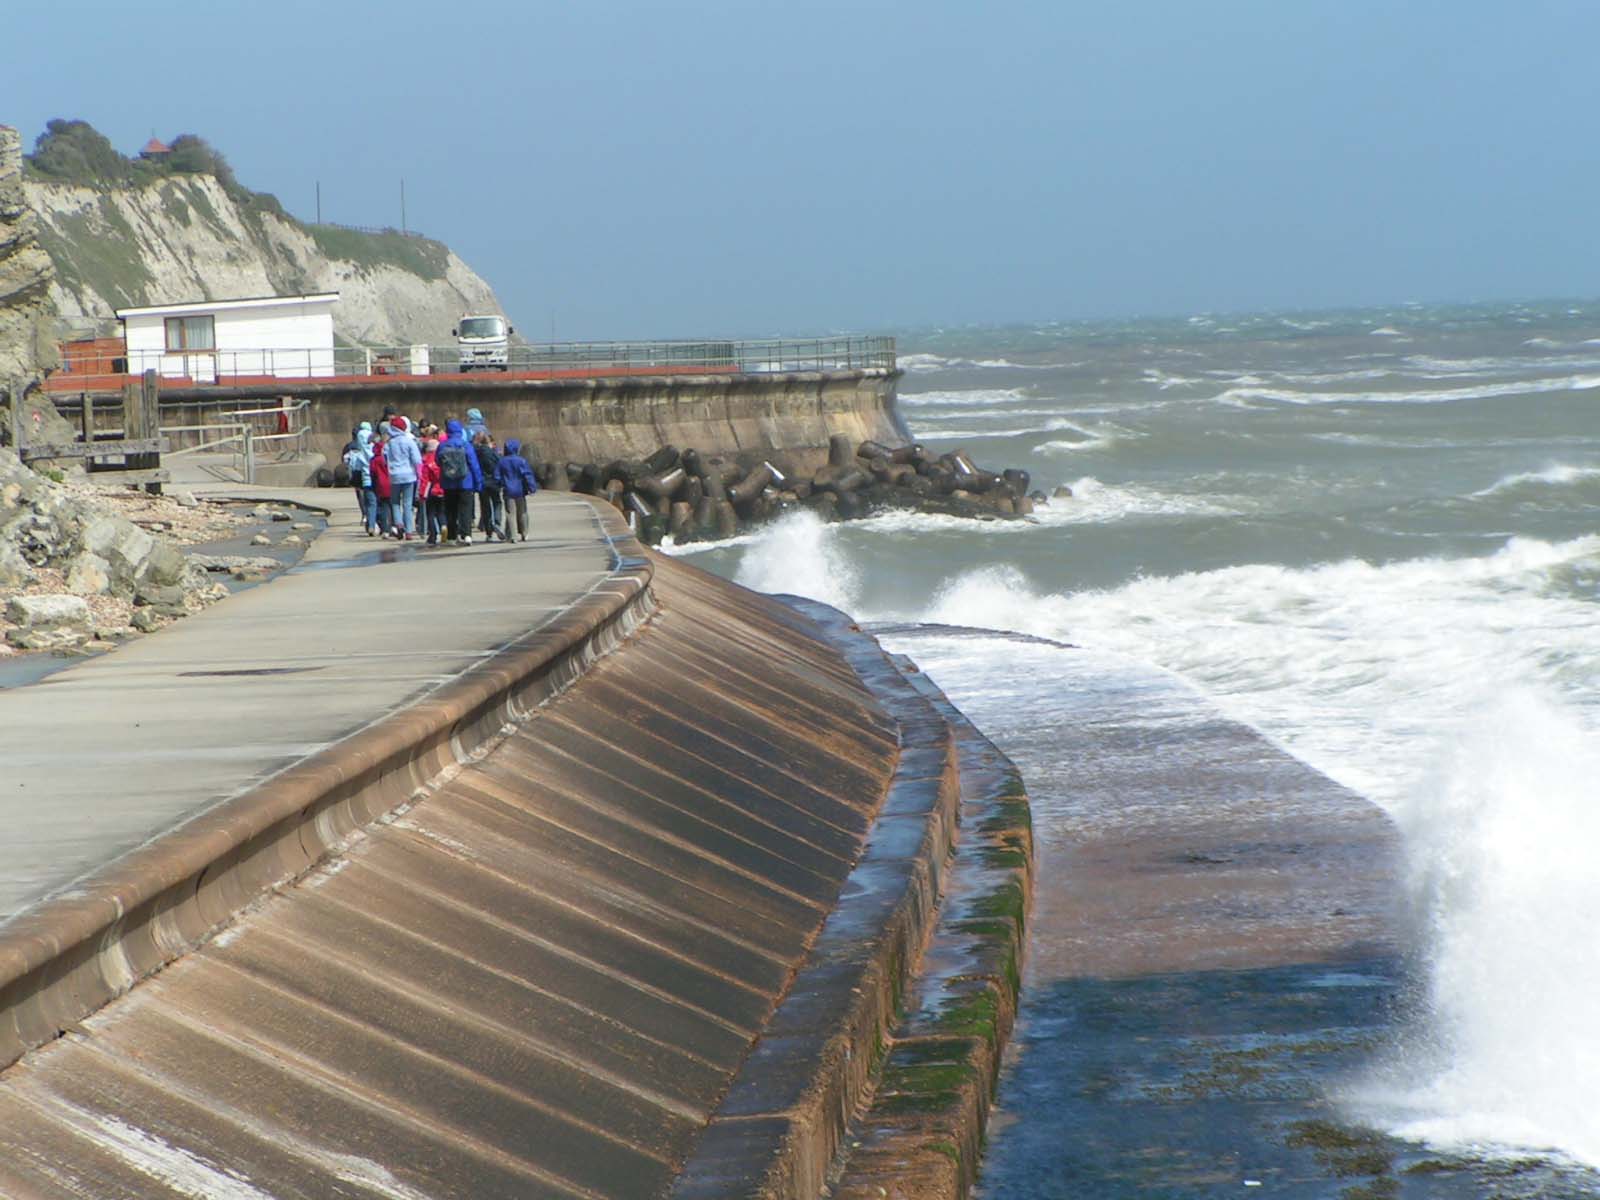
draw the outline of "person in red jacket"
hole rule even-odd
[[[438,440],[435,436],[425,438],[422,444],[422,460],[419,472],[419,502],[423,508],[422,530],[426,533],[427,545],[436,546],[444,526],[444,493],[437,456]]]
[[[378,526],[392,525],[391,484],[384,447],[387,441],[388,424],[384,423],[380,428],[380,435],[372,441],[373,454],[370,466],[373,486],[378,502]],[[368,536],[375,536],[379,531],[379,527],[369,527]],[[384,529],[386,535],[391,529]]]

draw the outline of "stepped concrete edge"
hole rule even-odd
[[[310,870],[361,828],[400,807],[580,677],[589,665],[621,644],[653,612],[650,563],[614,509],[596,502],[594,515],[612,549],[611,574],[552,621],[522,636],[376,728],[315,753],[251,790],[211,808],[109,864],[67,892],[15,917],[0,932],[0,1068],[52,1039],[150,974],[199,945],[260,898]]]
[[[894,1031],[872,1099],[848,1131],[846,1147],[835,1164],[831,1195],[837,1200],[961,1200],[975,1186],[1004,1052],[1017,1018],[1027,921],[1031,907],[1034,863],[1030,805],[1020,771],[907,657],[893,656],[907,678],[951,724],[959,755],[963,799],[962,834],[950,872],[951,884],[904,1019]]]
[[[958,741],[971,736],[970,726],[949,719],[954,710],[932,686],[920,687],[846,616],[822,604],[788,597],[788,603],[815,622],[899,726],[900,758],[861,859],[847,880],[835,910],[686,1163],[671,1194],[678,1200],[718,1197],[816,1197],[838,1173],[854,1121],[871,1099],[905,1000],[913,989],[931,933],[936,927],[965,804]],[[1021,921],[993,942],[1006,1011],[1014,1013]],[[944,1124],[965,1148],[980,1145],[992,1072],[981,1104],[953,1106]],[[995,1064],[1011,1024],[996,1022],[989,1052]],[[971,1165],[950,1177],[963,1182],[941,1194],[956,1195],[970,1179]],[[988,745],[997,759],[1015,776],[1015,769]],[[1032,857],[1025,854],[1023,880]]]

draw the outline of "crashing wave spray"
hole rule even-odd
[[[1494,1150],[1513,1146],[1556,1150],[1591,1167],[1600,1167],[1600,1024],[1595,1018],[1600,981],[1600,875],[1594,860],[1600,841],[1600,806],[1594,802],[1593,781],[1600,776],[1600,746],[1564,706],[1528,690],[1499,700],[1463,729],[1440,773],[1418,786],[1394,814],[1406,837],[1410,891],[1429,968],[1427,1016],[1414,1043],[1349,1095],[1356,1112],[1404,1136],[1455,1149]]]
[[[859,577],[848,557],[833,538],[827,525],[813,513],[798,510],[776,522],[751,544],[741,560],[734,580],[745,587],[772,594],[795,594],[826,603],[846,611],[853,611],[859,591]]]
[[[1594,562],[1600,539],[1553,544],[1518,538],[1485,557],[1375,565],[1352,561],[1298,571],[1275,566],[1240,567],[1168,579],[1141,579],[1112,591],[1040,596],[1014,567],[988,568],[949,581],[925,619],[963,623],[978,621],[1114,649],[1173,669],[1202,686],[1227,712],[1276,736],[1302,757],[1386,806],[1404,833],[1430,1004],[1402,1054],[1350,1097],[1357,1115],[1405,1136],[1457,1149],[1535,1148],[1600,1167],[1600,1023],[1594,1019],[1600,987],[1600,880],[1600,806],[1593,801],[1593,781],[1600,776],[1599,623],[1592,599],[1569,582]]]
[[[1600,989],[1600,892],[1600,806],[1592,803],[1592,781],[1600,776],[1600,703],[1592,684],[1600,672],[1600,624],[1586,589],[1569,585],[1600,553],[1600,538],[1560,543],[1515,538],[1490,556],[1377,564],[1352,561],[1299,570],[1267,565],[1137,581],[1103,592],[1041,595],[1015,565],[988,567],[955,576],[917,617],[924,621],[999,627],[1111,649],[1172,669],[1198,684],[1231,714],[1275,736],[1303,758],[1385,805],[1403,830],[1430,1003],[1405,1052],[1349,1098],[1357,1114],[1401,1135],[1455,1148],[1530,1147],[1600,1166],[1600,1024],[1593,1016]]]

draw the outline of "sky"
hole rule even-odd
[[[7,67],[0,79],[0,118],[33,139],[51,117],[85,118],[131,154],[152,134],[200,133],[225,153],[242,182],[312,219],[319,181],[326,220],[398,226],[403,178],[408,225],[446,242],[492,284],[525,337],[570,339],[774,335],[1363,304],[1593,296],[1600,292],[1599,5],[1590,0],[1040,0],[1029,2],[687,0],[683,3],[309,0],[78,2],[6,13]]]

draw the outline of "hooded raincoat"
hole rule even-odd
[[[497,470],[498,480],[508,501],[532,494],[538,490],[538,484],[530,465],[521,454],[521,442],[517,439],[509,439],[505,445],[505,454],[501,457]]]
[[[459,448],[465,456],[466,476],[460,481],[442,480],[445,491],[464,491],[479,492],[483,486],[483,477],[475,449],[467,437],[461,422],[451,418],[446,425],[447,438],[441,443],[438,453],[442,476],[444,474],[445,456],[451,452],[451,448]]]

